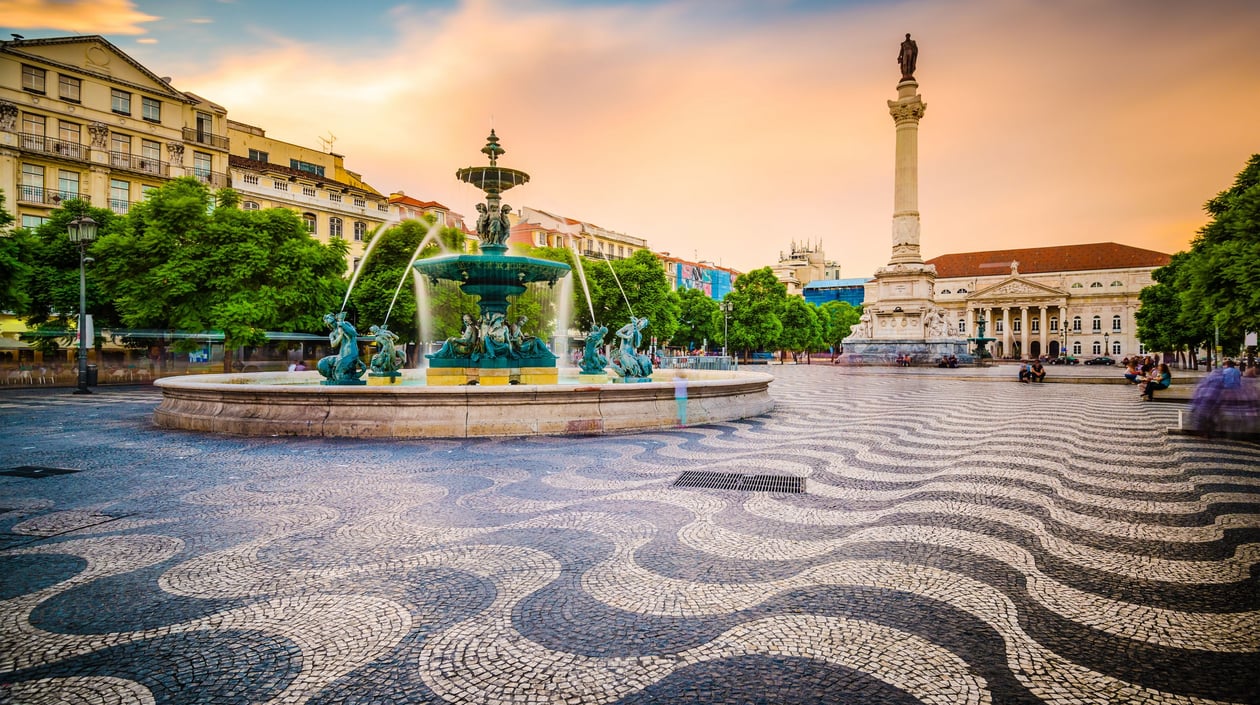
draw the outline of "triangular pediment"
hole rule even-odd
[[[111,81],[128,85],[151,94],[160,95],[186,103],[192,102],[189,98],[107,40],[99,36],[86,36],[12,41],[5,45],[5,51],[75,73],[97,76]]]
[[[1004,280],[978,291],[968,297],[968,301],[1004,301],[1014,299],[1023,299],[1043,297],[1061,297],[1066,296],[1065,292],[1059,289],[1034,282],[1017,275],[1012,275]]]

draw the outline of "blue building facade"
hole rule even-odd
[[[819,280],[810,282],[803,287],[803,296],[808,303],[819,306],[830,301],[844,301],[857,308],[861,308],[864,300],[864,285],[870,278],[849,278],[847,279]]]

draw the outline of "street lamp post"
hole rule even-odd
[[[86,214],[71,221],[68,225],[68,234],[70,241],[76,243],[79,249],[80,279],[80,298],[78,328],[79,338],[78,365],[78,384],[74,394],[90,394],[87,383],[87,337],[86,284],[85,277],[86,247],[96,238],[97,223]]]
[[[1103,352],[1105,356],[1110,356],[1109,333],[1105,332],[1104,335],[1104,348]]]
[[[733,305],[730,301],[723,300],[720,304],[722,310],[724,314],[724,324],[722,353],[724,360],[727,356],[728,345],[727,341],[728,335],[728,317]]]

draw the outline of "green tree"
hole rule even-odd
[[[678,292],[680,305],[679,327],[670,341],[672,345],[684,348],[688,351],[701,348],[704,344],[717,345],[721,337],[721,311],[718,304],[700,289],[683,289]]]
[[[1184,307],[1181,292],[1184,286],[1185,266],[1193,256],[1188,252],[1174,254],[1169,264],[1154,271],[1152,276],[1156,283],[1143,289],[1139,294],[1141,304],[1136,316],[1139,337],[1148,350],[1178,352],[1193,351],[1202,346],[1209,345],[1213,335],[1212,326],[1208,320],[1199,316],[1196,307]],[[1191,366],[1197,366],[1197,356],[1192,355]]]
[[[30,269],[25,282],[25,298],[17,312],[32,330],[26,337],[34,347],[47,355],[55,356],[59,347],[75,345],[80,301],[80,254],[78,245],[70,241],[67,232],[70,221],[86,215],[98,223],[98,240],[87,247],[86,256],[99,258],[97,251],[102,237],[116,227],[119,218],[111,210],[91,207],[85,200],[73,199],[62,202],[62,206],[50,212],[48,220],[41,224],[21,244],[23,248],[22,259]],[[98,282],[99,264],[89,264],[86,270],[85,285],[87,312],[92,316],[94,327],[98,334],[96,344],[100,341],[99,331],[103,328],[117,326],[120,321],[118,313],[109,296],[103,294]]]
[[[26,258],[35,245],[28,231],[23,228],[10,229],[15,220],[14,216],[5,209],[5,194],[0,190],[0,310],[15,312],[23,311],[29,304],[30,298],[27,287],[31,274],[31,267]]]
[[[678,294],[670,289],[663,265],[655,254],[647,250],[638,250],[628,259],[612,261],[584,260],[583,266],[591,291],[591,296],[598,323],[609,328],[610,334],[630,321],[631,310],[627,309],[627,298],[635,316],[648,318],[650,323],[644,334],[660,341],[671,340],[678,326],[680,307]],[[583,307],[578,306],[575,313],[583,325],[589,327],[589,315]]]
[[[150,193],[145,201],[135,204],[125,218],[95,245],[98,284],[116,307],[125,326],[190,331],[223,330],[226,350],[264,344],[266,331],[323,331],[322,315],[340,308],[346,285],[344,278],[347,244],[337,239],[327,246],[311,238],[300,218],[291,210],[275,208],[258,211],[242,211],[230,206],[233,195],[224,193],[217,208],[211,208],[211,193],[194,178],[179,178]],[[231,355],[225,355],[224,370],[230,371]]]
[[[1260,153],[1251,157],[1230,188],[1209,201],[1205,208],[1212,218],[1199,232],[1191,247],[1187,261],[1183,262],[1178,282],[1182,287],[1183,321],[1208,321],[1220,331],[1222,341],[1240,342],[1245,332],[1260,330]]]
[[[794,353],[804,352],[812,349],[819,344],[822,338],[821,328],[815,307],[798,296],[788,296],[785,302],[780,316],[782,331],[779,340],[778,348]]]
[[[819,317],[822,324],[822,341],[824,346],[829,348],[833,351],[838,351],[844,338],[849,336],[853,325],[859,322],[861,310],[844,301],[833,300],[825,303],[819,308]]]
[[[783,328],[780,317],[787,300],[786,286],[777,280],[770,267],[764,267],[739,276],[725,300],[731,303],[732,309],[729,315],[729,339],[728,347],[732,350],[743,350],[746,355],[753,350],[776,350]]]

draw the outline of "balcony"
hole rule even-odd
[[[229,149],[230,140],[226,137],[189,127],[185,127],[182,131],[182,136],[185,141],[225,151]]]
[[[20,136],[21,149],[28,151],[79,161],[86,161],[88,148],[84,145],[74,142],[55,139],[38,134],[22,132]]]
[[[228,187],[228,175],[223,173],[194,170],[193,175],[196,179],[213,188],[224,188]]]
[[[19,202],[31,204],[50,205],[54,207],[60,207],[65,200],[78,199],[90,203],[90,196],[71,191],[50,189],[39,186],[22,185],[18,186],[18,198]]]
[[[131,201],[124,199],[109,198],[109,207],[112,212],[119,215],[125,215],[128,213]]]
[[[601,260],[605,259],[614,260],[622,260],[626,257],[613,254],[607,254],[601,251],[589,250],[584,250],[581,254],[584,258]]]
[[[160,177],[169,177],[169,164],[156,159],[122,152],[110,151],[110,165],[114,168],[127,170]]]

